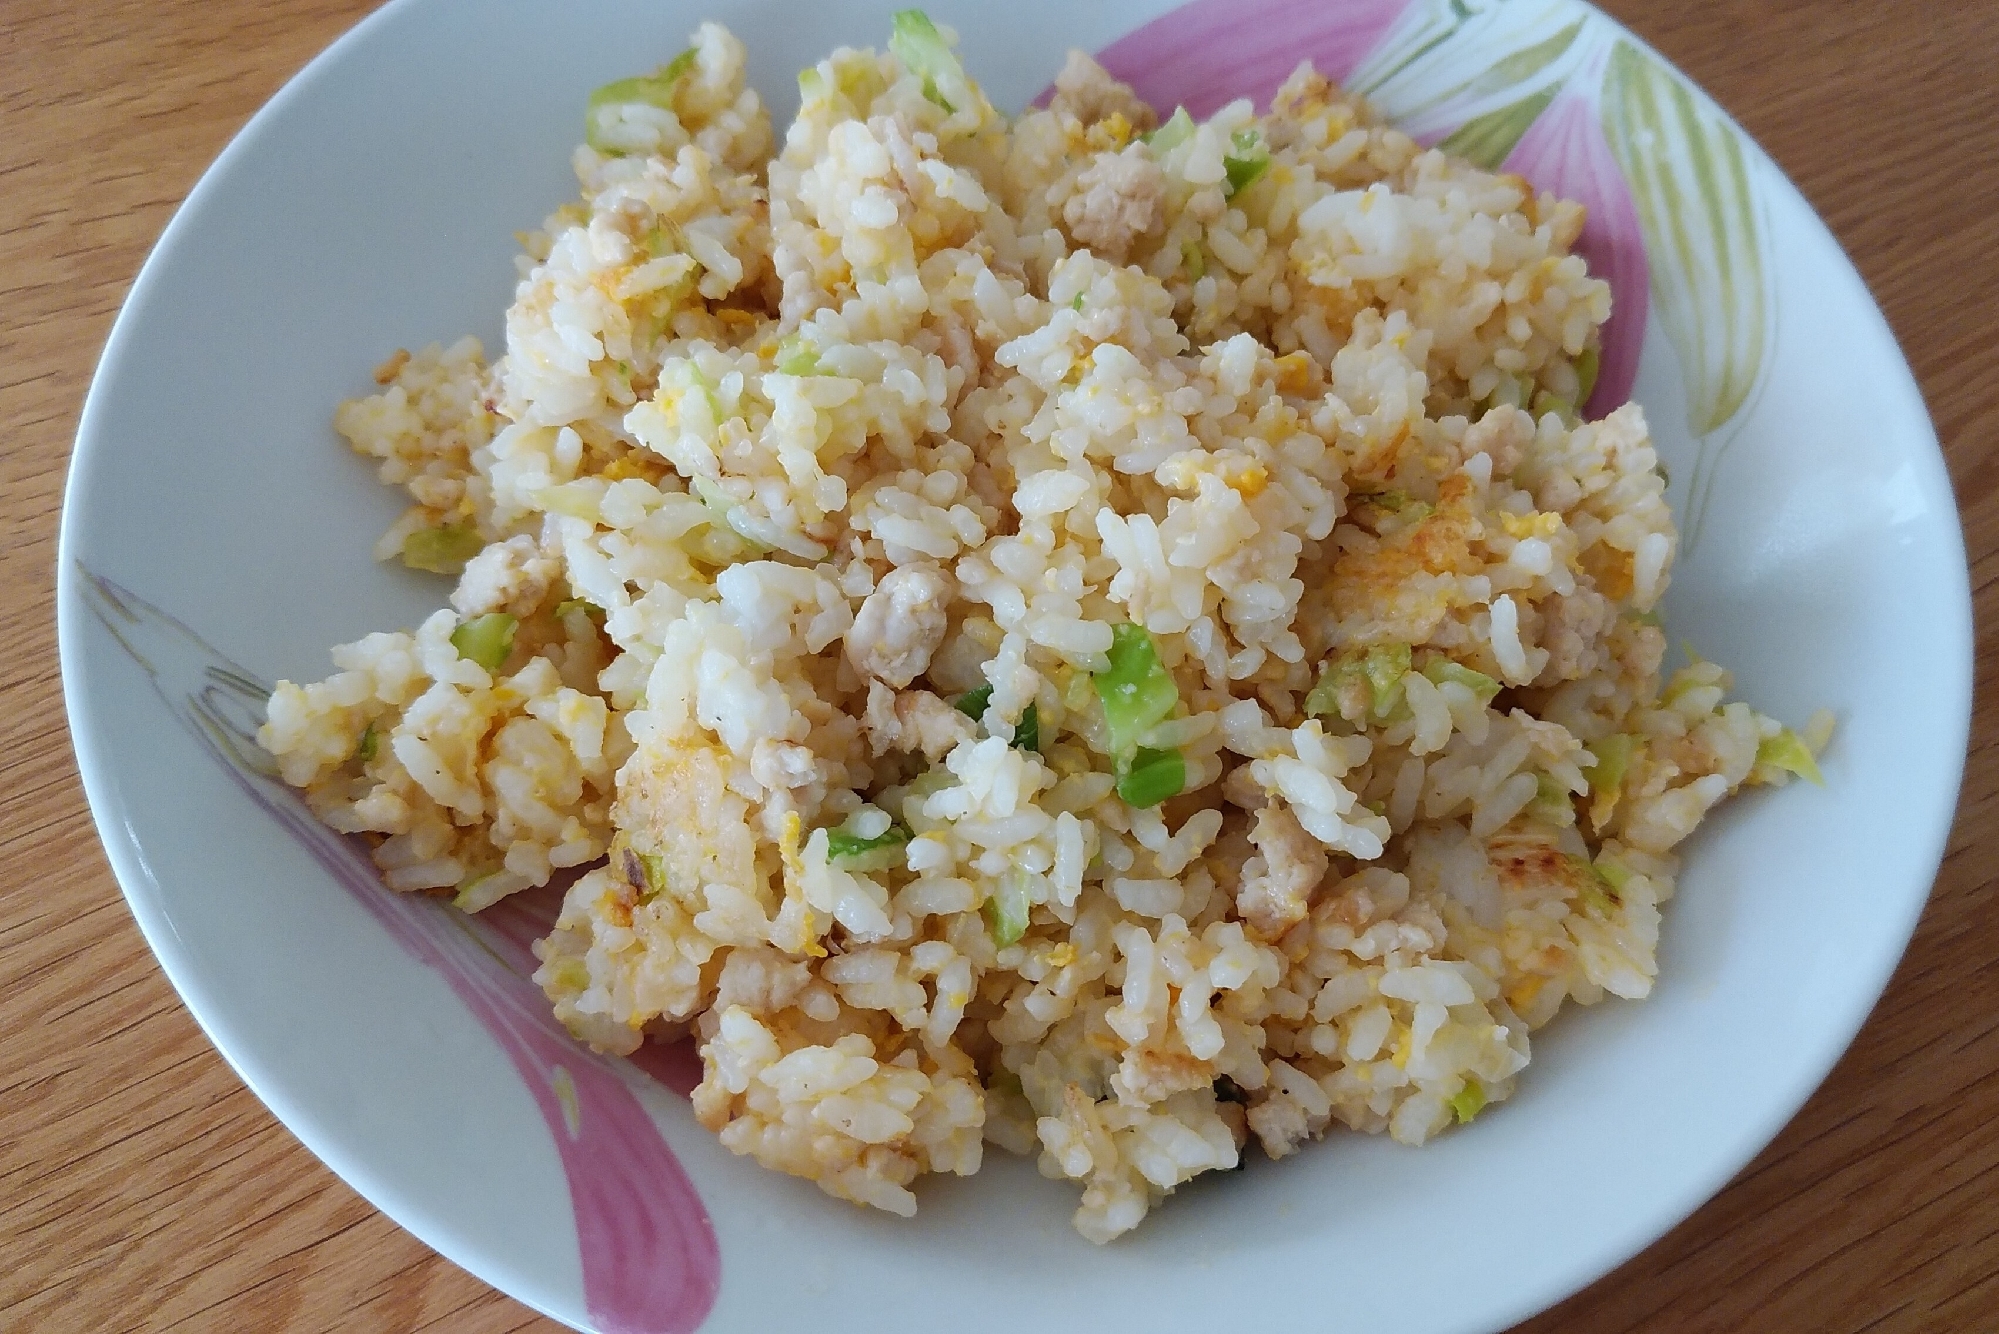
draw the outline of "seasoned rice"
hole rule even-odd
[[[1667,675],[1659,617],[1677,536],[1641,410],[1580,421],[1612,295],[1572,252],[1583,210],[1415,143],[1304,65],[1261,116],[1237,101],[1201,125],[1148,108],[1077,52],[1048,107],[1010,119],[993,110],[926,21],[900,15],[891,53],[842,49],[801,76],[802,109],[778,146],[736,39],[713,23],[661,74],[600,93],[574,162],[582,193],[527,238],[503,356],[489,366],[475,340],[394,356],[334,424],[412,502],[377,552],[459,576],[451,601],[417,628],[338,647],[326,681],[277,686],[261,740],[330,826],[368,835],[392,889],[449,893],[469,912],[579,867],[535,975],[565,1025],[604,1052],[692,1034],[705,1064],[693,1110],[732,1149],[850,1200],[909,1215],[923,1173],[975,1173],[990,1142],[1080,1186],[1077,1230],[1107,1242],[1193,1175],[1292,1153],[1336,1123],[1415,1145],[1507,1098],[1562,1004],[1647,995],[1681,841],[1739,787],[1810,774],[1830,723],[1796,734],[1728,697],[1727,673],[1699,659]]]

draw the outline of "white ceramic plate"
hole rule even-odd
[[[1069,44],[1093,49],[1156,100],[1205,112],[1233,93],[1266,94],[1300,55],[1359,85],[1421,138],[1448,141],[1592,205],[1583,249],[1616,291],[1599,408],[1631,386],[1668,458],[1687,543],[1667,607],[1671,629],[1736,670],[1740,694],[1794,723],[1825,704],[1841,719],[1822,791],[1800,785],[1735,801],[1698,834],[1661,943],[1663,978],[1652,1000],[1567,1015],[1536,1039],[1534,1070],[1503,1109],[1421,1151],[1342,1133],[1292,1160],[1186,1188],[1131,1237],[1099,1250],[1070,1232],[1073,1191],[994,1151],[978,1178],[926,1184],[916,1224],[856,1209],[729,1155],[691,1121],[683,1059],[668,1052],[649,1073],[594,1057],[561,1037],[521,974],[533,905],[473,927],[430,902],[392,896],[255,767],[253,681],[323,676],[328,645],[419,619],[439,597],[434,581],[371,562],[367,547],[399,505],[332,436],[328,415],[387,350],[477,331],[496,353],[512,280],[512,235],[571,194],[567,159],[590,88],[664,60],[700,17],[722,18],[751,44],[753,78],[782,117],[795,102],[792,74],[837,44],[880,44],[888,14],[861,3],[397,0],[314,61],[229,146],[162,237],[117,323],[84,414],[63,519],[59,613],[64,677],[78,757],[103,841],[137,919],[190,1008],[241,1075],[308,1146],[373,1202],[457,1263],[561,1321],[608,1331],[883,1331],[949,1322],[954,1329],[1265,1327],[1277,1321],[1412,1333],[1496,1329],[1558,1299],[1630,1256],[1706,1199],[1766,1143],[1831,1068],[1884,986],[1926,898],[1951,818],[1969,716],[1970,618],[1962,540],[1938,447],[1907,368],[1859,279],[1793,187],[1714,106],[1610,21],[1571,0],[1200,0],[1196,5],[937,4],[996,103],[1019,107],[1043,87]]]

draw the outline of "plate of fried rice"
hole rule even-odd
[[[395,0],[309,66],[232,143],[167,230],[117,324],[86,408],[64,517],[59,620],[73,736],[101,835],[136,917],[192,1012],[261,1098],[339,1175],[448,1258],[578,1330],[1181,1328],[1220,1321],[1442,1332],[1502,1329],[1617,1265],[1720,1189],[1816,1088],[1879,996],[1926,898],[1953,809],[1970,707],[1970,619],[1963,549],[1941,457],[1913,381],[1867,291],[1804,201],[1733,121],[1639,40],[1580,2],[1349,0],[903,10]]]

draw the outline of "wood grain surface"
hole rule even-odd
[[[55,539],[66,460],[96,357],[136,269],[184,193],[245,119],[299,67],[372,6],[359,0],[0,0],[0,757],[0,867],[0,1330],[551,1331],[558,1328],[435,1256],[333,1177],[273,1119],[204,1039],[154,962],[123,903],[92,831],[63,722],[52,611]],[[1891,988],[1849,1053],[1795,1121],[1730,1187],[1660,1242],[1592,1287],[1520,1328],[1538,1334],[1648,1330],[1999,1331],[1999,919],[1991,901],[1999,833],[1999,706],[1990,693],[1994,640],[1979,637],[1977,714],[1959,818],[1930,906]],[[1852,255],[1900,338],[1934,415],[1963,510],[1981,626],[1999,610],[1999,119],[1999,4],[1941,0],[1920,7],[1867,0],[1614,0],[1608,7],[1728,106],[1802,188]]]

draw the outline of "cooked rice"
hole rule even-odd
[[[1236,1167],[1250,1139],[1278,1158],[1337,1123],[1415,1144],[1509,1096],[1537,1029],[1567,1002],[1647,995],[1679,844],[1723,796],[1807,769],[1830,724],[1797,737],[1727,695],[1727,674],[1698,660],[1664,680],[1657,616],[1677,538],[1642,413],[1575,420],[1611,293],[1572,253],[1583,210],[1417,145],[1303,65],[1261,118],[1239,101],[1198,127],[1169,124],[1077,54],[1049,107],[1006,120],[970,84],[911,74],[897,56],[841,49],[801,79],[806,101],[778,151],[736,38],[708,23],[669,97],[600,106],[574,163],[583,193],[529,238],[502,359],[488,367],[475,340],[394,357],[335,425],[413,504],[379,544],[385,558],[455,536],[469,556],[448,610],[334,651],[335,676],[275,690],[262,740],[329,825],[369,835],[392,888],[452,892],[468,911],[582,865],[536,975],[566,1025],[610,1053],[693,1032],[705,1063],[694,1111],[731,1149],[853,1200],[908,1215],[923,1172],[974,1173],[988,1140],[1082,1186],[1077,1230],[1106,1242],[1196,1173]],[[1178,703],[1137,741],[1180,758],[1182,791],[1145,806],[1118,794],[1136,760],[1099,697],[1122,626],[1143,625]],[[515,618],[512,646],[490,671],[453,634],[492,612]],[[1267,150],[1268,168],[1232,194],[1231,173]]]

